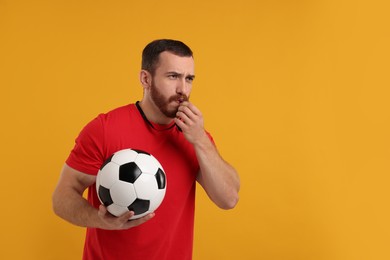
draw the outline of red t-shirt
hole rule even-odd
[[[87,174],[96,175],[103,162],[116,151],[127,148],[144,150],[157,158],[164,168],[167,178],[167,188],[165,197],[159,208],[155,211],[156,215],[153,219],[137,227],[122,231],[112,231],[93,228],[87,228],[83,259],[95,260],[99,259],[164,260],[183,260],[192,258],[194,214],[196,177],[199,170],[199,166],[193,146],[186,140],[183,134],[173,124],[167,125],[153,124],[155,130],[144,120],[134,103],[100,115],[85,126],[77,138],[76,143],[66,162],[70,167]],[[95,184],[88,189],[88,201],[97,208],[100,204],[96,192]]]

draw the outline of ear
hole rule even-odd
[[[145,70],[141,70],[140,75],[140,81],[142,85],[144,88],[145,89],[150,87],[152,82],[152,77],[150,73],[151,72],[149,72]]]

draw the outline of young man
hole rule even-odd
[[[195,195],[196,180],[203,187],[212,201],[222,209],[232,209],[238,201],[238,194],[240,183],[237,172],[219,154],[209,134],[204,129],[203,117],[198,108],[189,101],[194,76],[194,62],[192,52],[184,43],[174,40],[156,40],[146,46],[142,55],[142,69],[140,73],[140,81],[145,92],[140,102],[121,107],[99,116],[86,125],[79,135],[62,171],[58,184],[53,194],[53,209],[58,216],[78,226],[87,227],[83,259],[148,259],[184,260],[192,258]],[[163,166],[166,173],[168,186],[164,200],[157,211],[139,219],[128,221],[135,213],[129,212],[119,217],[113,217],[99,201],[96,192],[95,183],[97,172],[107,157],[115,152],[124,148],[140,149],[148,152],[155,156]],[[84,199],[82,194],[88,187],[88,200]]]

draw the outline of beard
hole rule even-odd
[[[151,92],[150,92],[152,100],[159,109],[166,117],[171,118],[175,118],[178,111],[179,105],[176,107],[171,107],[170,109],[169,105],[173,102],[181,102],[189,100],[189,99],[190,98],[183,94],[180,94],[174,95],[168,98],[164,97],[161,92],[157,89],[156,85],[152,81],[151,88]]]

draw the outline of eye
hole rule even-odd
[[[194,79],[194,77],[188,77],[187,76],[186,81],[192,83]]]
[[[171,79],[177,79],[178,77],[178,75],[176,74],[172,74],[168,75],[168,78]]]

